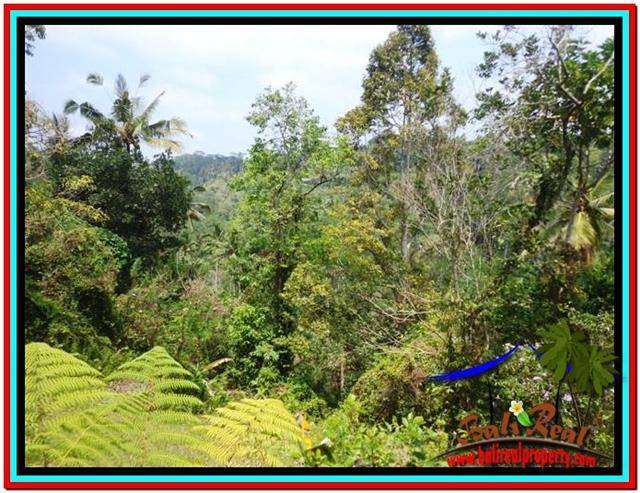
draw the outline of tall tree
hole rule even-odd
[[[562,197],[571,202],[570,212],[566,217],[570,230],[588,201],[588,190],[613,167],[613,125],[614,121],[613,66],[614,57],[613,40],[609,39],[597,48],[591,48],[586,40],[574,37],[572,26],[553,26],[543,35],[524,35],[512,27],[508,27],[492,35],[494,49],[485,53],[484,61],[479,68],[480,76],[494,83],[479,95],[478,117],[491,118],[506,134],[510,150],[521,159],[527,162],[535,177],[534,205],[529,220],[529,228],[533,229],[549,220],[549,215]],[[566,235],[564,241],[571,243]]]
[[[139,154],[126,151],[112,120],[102,120],[97,123],[91,139],[77,141],[62,152],[52,153],[47,168],[47,175],[53,182],[55,195],[63,195],[67,182],[89,177],[93,186],[77,190],[73,199],[97,208],[107,216],[104,226],[126,240],[134,256],[141,257],[150,262],[155,262],[161,252],[180,244],[180,231],[186,221],[191,195],[187,189],[188,181],[174,170],[171,158],[164,153],[149,161]]]
[[[372,52],[363,83],[362,104],[349,112],[339,122],[339,128],[359,141],[373,138],[378,148],[382,147],[389,158],[385,164],[374,158],[376,180],[381,180],[380,189],[391,196],[396,203],[401,221],[401,249],[404,260],[409,261],[415,247],[411,216],[412,211],[406,197],[415,177],[415,169],[420,166],[416,155],[419,140],[426,126],[435,126],[445,114],[463,116],[451,98],[452,79],[447,69],[441,71],[429,26],[403,25],[389,35],[388,39]]]
[[[243,298],[251,307],[241,307],[232,328],[236,333],[243,333],[244,337],[231,338],[238,341],[237,354],[244,361],[241,366],[258,370],[267,359],[265,354],[272,354],[278,368],[286,364],[288,350],[282,346],[282,338],[292,330],[294,320],[282,293],[286,283],[299,259],[301,243],[318,227],[313,223],[321,208],[316,196],[321,187],[337,178],[344,158],[341,153],[348,151],[344,145],[332,145],[318,119],[304,99],[296,96],[292,83],[282,89],[265,91],[253,105],[248,121],[257,127],[259,135],[245,160],[243,173],[235,180],[234,187],[245,194],[232,221],[232,242],[235,253],[233,264],[234,278],[243,292]],[[245,346],[248,337],[260,342],[260,348]],[[255,377],[255,372],[245,371],[245,376]]]
[[[132,93],[129,89],[126,80],[122,75],[118,74],[114,86],[115,93],[109,117],[105,115],[88,102],[78,103],[72,99],[66,102],[64,110],[67,114],[78,112],[94,124],[102,119],[110,118],[114,121],[121,140],[127,151],[138,150],[141,141],[153,147],[169,150],[178,151],[182,146],[176,137],[189,135],[186,124],[182,119],[176,117],[151,122],[152,115],[156,110],[164,91],[157,95],[148,105],[144,106],[142,100],[137,94],[137,90],[143,87],[150,78],[149,74],[140,77],[136,91]],[[87,76],[87,83],[99,86],[103,86],[104,80],[100,74],[92,73]]]

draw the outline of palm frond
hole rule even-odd
[[[140,118],[147,124],[151,116],[156,109],[162,96],[164,95],[164,91],[163,91],[155,97],[149,105],[144,109],[140,115]]]
[[[172,118],[167,120],[160,120],[152,124],[148,125],[147,130],[149,136],[154,137],[163,137],[178,134],[191,136],[187,129],[186,122],[179,118]]]
[[[103,114],[92,105],[87,102],[85,102],[80,105],[79,110],[80,114],[84,117],[93,122],[101,118],[103,118]]]
[[[185,135],[189,137],[193,136],[188,132],[188,128],[186,123],[182,118],[174,117],[169,120],[170,133],[176,133]]]
[[[94,123],[97,120],[103,117],[103,114],[92,105],[87,102],[80,103],[80,104],[73,100],[68,100],[65,104],[63,110],[64,114],[71,114],[77,112],[81,113],[80,115]]]
[[[573,222],[569,227],[568,236],[568,243],[577,249],[590,248],[597,242],[597,232],[593,225],[590,216],[584,211],[578,211],[575,215]]]
[[[101,74],[95,73],[91,73],[87,76],[86,81],[88,83],[94,85],[102,86],[104,82],[103,77]]]
[[[613,193],[614,187],[614,175],[612,170],[610,170],[605,173],[594,183],[588,187],[589,195],[594,196],[599,196],[604,195],[609,193]]]
[[[599,207],[605,205],[607,205],[611,203],[614,196],[614,192],[610,192],[602,195],[593,197],[589,199],[589,206],[594,207]]]
[[[144,74],[140,77],[138,87],[139,88],[143,87],[150,78],[151,76],[148,74]]]
[[[64,105],[64,107],[63,112],[66,114],[70,114],[74,113],[79,110],[79,105],[76,101],[72,100],[68,100]]]
[[[599,206],[598,211],[604,218],[605,219],[609,221],[613,220],[615,215],[615,208],[600,207]]]
[[[170,150],[174,152],[180,152],[182,149],[182,144],[176,140],[159,138],[153,137],[145,137],[144,140],[147,144],[153,147],[165,149]]]
[[[127,85],[126,80],[122,74],[118,74],[116,78],[114,86],[116,95],[117,97],[121,97],[126,91],[127,93]]]

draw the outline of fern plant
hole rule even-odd
[[[43,343],[32,343],[26,346],[26,461],[29,466],[115,467],[176,466],[294,465],[299,463],[304,446],[304,431],[280,401],[268,399],[238,401],[216,410],[213,416],[202,416],[195,414],[203,405],[198,396],[200,388],[191,381],[192,376],[162,348],[155,348],[130,362],[123,365],[105,379],[96,370],[72,355]]]
[[[192,393],[199,387],[181,382],[191,376],[161,348],[154,349],[115,372],[107,385],[96,370],[68,353],[41,343],[32,343],[26,347],[27,442],[26,453],[27,464],[35,466],[165,466],[205,465],[207,456],[195,446],[201,440],[193,430],[194,425],[202,424],[201,418],[180,409],[201,406],[201,401],[192,395],[180,393],[180,388]],[[140,378],[125,380],[121,379],[136,368],[140,370]]]
[[[32,438],[39,434],[50,419],[63,417],[67,413],[85,409],[107,398],[109,392],[105,384],[100,378],[99,372],[77,358],[59,349],[52,348],[44,343],[32,343],[27,345],[25,351],[26,361],[25,384],[27,389],[25,406],[26,412],[26,433],[27,439]]]
[[[201,447],[217,465],[247,466],[276,466],[291,465],[300,462],[305,446],[304,431],[290,412],[286,409],[281,401],[273,399],[243,399],[216,410],[214,415],[205,417],[208,424],[196,427],[196,431],[200,431],[208,438]]]
[[[151,394],[155,406],[160,409],[195,412],[202,408],[202,402],[199,397],[202,391],[199,386],[192,381],[192,374],[171,357],[163,347],[155,347],[154,348],[135,359],[121,366],[106,378],[110,388],[118,392],[142,392]]]

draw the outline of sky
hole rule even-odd
[[[109,110],[114,81],[118,73],[124,74],[131,88],[135,88],[141,75],[148,74],[152,77],[137,93],[149,103],[160,91],[165,91],[155,115],[157,119],[178,116],[185,120],[193,137],[183,139],[184,151],[224,154],[247,152],[255,137],[256,131],[245,119],[255,98],[267,87],[280,87],[293,80],[298,94],[305,97],[325,125],[331,128],[337,119],[359,103],[362,81],[371,51],[385,40],[395,26],[108,26],[47,26],[46,40],[36,40],[34,57],[26,57],[26,89],[28,97],[40,103],[46,111],[60,113],[66,100],[89,101],[105,113]],[[487,46],[475,36],[479,30],[492,32],[499,26],[432,26],[432,32],[442,65],[450,68],[454,77],[455,96],[466,108],[472,108],[475,102],[474,94],[483,87],[474,72]],[[612,35],[612,26],[585,26],[580,28],[595,45]],[[104,88],[86,84],[86,75],[95,72],[102,74],[105,81]],[[72,132],[81,133],[87,123],[75,115],[71,121]],[[526,30],[535,30],[541,27],[527,26]]]

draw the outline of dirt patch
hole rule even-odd
[[[152,385],[147,382],[143,382],[132,380],[119,380],[117,381],[113,381],[109,383],[109,388],[114,391],[118,393],[140,393],[145,392],[151,389]]]

